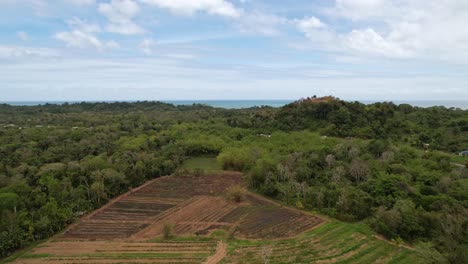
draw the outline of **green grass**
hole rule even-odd
[[[211,237],[199,236],[184,236],[182,237],[176,236],[168,239],[165,239],[161,237],[159,237],[149,240],[148,242],[158,243],[173,242],[213,242],[217,240]]]
[[[457,155],[451,155],[451,160],[452,162],[464,165],[466,164],[464,163],[468,161],[468,157],[465,156],[465,157]]]
[[[22,255],[21,259],[27,259],[44,258],[48,258],[54,256],[51,254],[31,254],[30,253]]]
[[[290,263],[313,263],[317,261],[328,261],[340,263],[374,263],[377,261],[382,261],[382,263],[400,261],[397,263],[411,263],[415,264],[420,262],[415,251],[393,245],[385,241],[378,240],[374,236],[374,232],[367,226],[361,223],[353,224],[336,221],[330,221],[330,222],[310,231],[293,238],[281,240],[264,240],[258,241],[238,240],[230,240],[228,243],[228,256],[220,263],[262,263],[260,250],[264,247],[270,247],[274,249],[271,258],[271,263],[285,264]]]
[[[187,160],[182,164],[181,168],[184,169],[193,169],[212,170],[222,170],[221,163],[220,165],[216,158],[212,157],[195,157]]]

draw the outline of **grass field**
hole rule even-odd
[[[183,169],[193,169],[212,170],[222,170],[221,164],[218,162],[216,158],[210,157],[195,157],[197,158],[192,158],[185,161],[181,167]]]
[[[412,264],[421,263],[414,251],[388,243],[374,237],[374,233],[366,226],[362,224],[352,224],[335,221],[331,221],[317,228],[290,239],[278,240],[263,240],[259,241],[239,240],[233,240],[228,243],[228,255],[221,263],[225,264],[232,263],[264,263],[262,259],[262,252],[271,252],[269,259],[269,263],[279,264],[284,263],[298,264],[301,263],[410,263]]]

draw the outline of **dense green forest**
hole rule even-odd
[[[243,171],[252,190],[299,208],[313,211],[346,221],[364,221],[377,232],[390,239],[407,241],[425,253],[429,263],[468,263],[468,180],[467,159],[456,155],[463,150],[468,150],[468,110],[439,107],[421,108],[387,102],[368,105],[327,97],[303,99],[280,108],[261,107],[228,110],[201,105],[179,106],[156,102],[118,103],[90,103],[32,106],[0,105],[0,256],[7,256],[17,249],[50,236],[62,230],[80,216],[103,205],[110,199],[152,178],[174,173],[187,158],[201,156],[216,156],[224,169]]]

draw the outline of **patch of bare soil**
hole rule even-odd
[[[227,252],[227,246],[223,241],[219,241],[217,247],[217,249],[214,255],[210,256],[204,263],[205,264],[216,264],[218,263],[226,256]]]
[[[173,224],[173,234],[177,236],[188,235],[207,235],[218,228],[233,232],[237,236],[254,239],[271,239],[291,237],[310,229],[324,222],[322,218],[297,210],[283,206],[260,196],[248,193],[244,202],[235,203],[223,197],[229,187],[243,184],[242,174],[233,172],[217,172],[216,174],[197,176],[192,175],[182,176],[166,176],[151,181],[120,196],[94,212],[82,218],[78,224],[72,226],[62,235],[32,250],[29,254],[37,254],[29,257],[17,259],[15,263],[126,263],[200,263],[204,261],[203,254],[209,254],[216,247],[216,242],[175,242],[151,243],[146,241],[161,235],[166,224]],[[226,244],[219,241],[215,254],[209,257],[205,263],[213,264],[221,261],[226,254]],[[135,258],[124,260],[117,259],[120,254],[135,254]],[[170,259],[173,253],[177,255],[177,259]]]
[[[163,214],[155,220],[153,224],[142,230],[133,237],[137,239],[146,239],[153,238],[162,234],[164,226],[167,224],[173,225],[173,232],[177,235],[187,235],[207,233],[211,230],[224,226],[231,226],[231,223],[220,222],[219,220],[232,211],[236,209],[237,205],[228,201],[222,197],[202,196],[198,196],[189,200],[188,202],[174,208]]]

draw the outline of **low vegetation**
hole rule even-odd
[[[169,223],[165,223],[163,227],[163,237],[165,240],[170,239],[173,237],[173,224]]]
[[[230,240],[228,246],[228,255],[221,263],[308,263],[409,263],[416,264],[424,261],[416,251],[400,246],[390,244],[374,237],[373,233],[367,226],[360,224],[349,224],[336,221],[332,221],[317,228],[293,238],[284,240],[263,240],[259,241],[239,240]]]
[[[234,202],[239,203],[245,200],[246,192],[245,188],[239,185],[235,185],[230,187],[229,187],[226,192],[227,199],[228,199]]]

